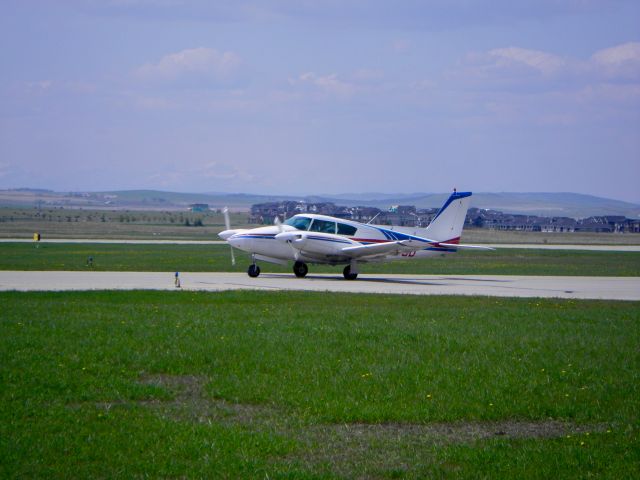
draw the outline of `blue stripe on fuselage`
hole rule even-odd
[[[342,243],[351,245],[351,242],[345,240],[329,238],[327,237],[323,237],[308,235],[306,239],[325,241],[337,243]]]
[[[241,238],[262,239],[275,239],[275,234],[242,234],[240,235],[232,237],[236,239]]]

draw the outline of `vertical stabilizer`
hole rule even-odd
[[[470,201],[471,192],[454,192],[447,200],[441,208],[436,216],[425,230],[425,237],[441,242],[458,243],[461,235]]]

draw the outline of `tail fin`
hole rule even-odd
[[[430,224],[426,227],[425,236],[441,242],[458,243],[461,235],[470,201],[471,192],[454,192],[446,201]]]

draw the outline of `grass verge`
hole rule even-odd
[[[382,296],[273,292],[111,292],[23,293],[0,293],[0,477],[67,477],[156,476],[282,478],[512,477],[570,477],[596,475],[612,478],[632,478],[639,469],[640,355],[639,302]]]
[[[2,243],[0,247],[0,270],[92,270],[104,271],[245,271],[250,263],[249,255],[236,251],[237,264],[234,268],[230,262],[229,246],[223,245],[144,245],[122,244],[41,244],[36,248],[33,244],[17,243]],[[463,251],[443,257],[428,259],[412,259],[380,264],[362,264],[361,273],[434,274],[576,275],[583,276],[640,276],[640,252],[564,251],[560,250],[499,249],[492,252],[477,252]],[[291,267],[262,263],[262,271],[267,272],[291,272]],[[320,266],[311,266],[310,272],[340,273],[342,267]],[[90,256],[93,260],[93,267],[86,265]]]

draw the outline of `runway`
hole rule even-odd
[[[574,277],[477,275],[387,275],[363,274],[355,281],[346,281],[340,276],[329,274],[308,275],[305,279],[299,279],[290,274],[263,274],[253,280],[244,273],[186,272],[180,274],[181,290],[200,291],[248,290],[276,291],[281,290],[329,292],[408,294],[417,295],[474,295],[504,297],[531,297],[585,299],[640,300],[640,277]],[[89,272],[57,271],[0,271],[0,290],[35,291],[104,290],[128,290],[135,289],[158,290],[176,290],[173,272]]]

